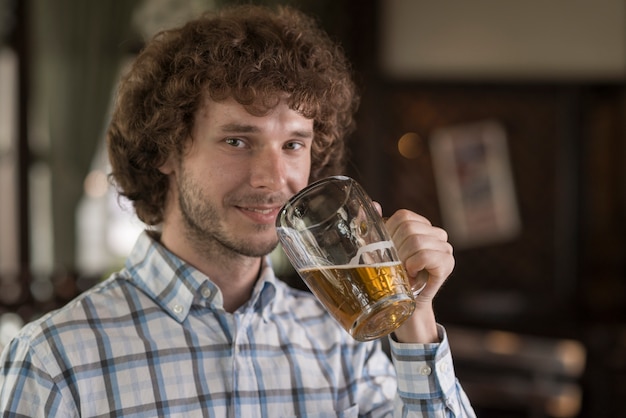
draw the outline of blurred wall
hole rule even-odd
[[[495,0],[480,0],[459,3],[452,0],[429,1],[425,0],[390,0],[383,3],[381,13],[381,40],[380,55],[382,71],[391,77],[407,79],[508,80],[623,80],[626,69],[626,13],[623,0],[600,0],[592,2],[581,0],[567,0],[507,2]]]

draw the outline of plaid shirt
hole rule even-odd
[[[224,311],[221,291],[207,277],[169,252],[143,232],[123,270],[83,294],[63,308],[27,325],[5,349],[0,358],[0,409],[4,416],[23,417],[271,417],[328,417],[385,416],[394,413],[398,416],[475,416],[455,377],[445,333],[441,327],[442,343],[427,345],[390,343],[396,370],[382,350],[380,342],[357,343],[336,324],[310,294],[292,289],[275,277],[267,261],[249,302],[233,314]]]

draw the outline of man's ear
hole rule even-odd
[[[170,155],[166,161],[158,168],[163,174],[168,175],[173,173],[176,165],[175,163],[175,159],[174,157]]]

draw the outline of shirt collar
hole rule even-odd
[[[274,299],[276,294],[277,288],[276,281],[278,280],[275,275],[269,259],[269,257],[265,257],[262,264],[259,276],[252,293],[249,303],[250,307],[258,311],[264,311]]]
[[[148,232],[144,231],[140,235],[126,262],[126,269],[129,273],[130,279],[163,309],[180,322],[184,321],[194,303],[199,297],[201,288],[208,287],[212,296],[206,302],[217,309],[223,309],[223,300],[221,291],[208,277],[169,251],[151,236]],[[253,309],[261,311],[267,307],[275,297],[276,291],[276,278],[269,261],[269,257],[265,257],[262,264],[260,274],[250,299],[241,309]]]

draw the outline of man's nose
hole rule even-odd
[[[286,171],[282,153],[276,150],[268,149],[257,153],[253,159],[251,170],[251,183],[253,187],[266,188],[273,190],[280,190],[286,183]]]

